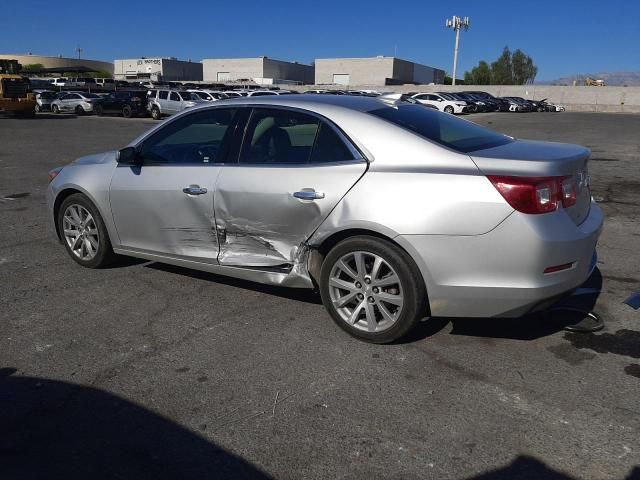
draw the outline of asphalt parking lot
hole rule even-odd
[[[560,113],[498,114],[467,116],[471,120],[518,137],[578,143],[592,148],[590,168],[592,192],[606,213],[606,225],[599,244],[599,270],[603,286],[594,308],[606,321],[605,330],[591,335],[563,332],[564,317],[541,315],[515,320],[477,319],[431,319],[404,343],[382,346],[355,341],[334,325],[314,293],[277,289],[154,263],[124,260],[109,270],[87,270],[74,263],[48,233],[45,200],[48,170],[86,154],[119,148],[156,123],[152,120],[42,115],[34,120],[0,119],[0,478],[203,479],[207,478],[352,479],[623,479],[640,478],[640,313],[622,302],[640,286],[640,115]]]

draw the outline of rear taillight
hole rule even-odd
[[[577,186],[575,176],[546,177],[487,176],[491,182],[510,205],[515,209],[523,213],[535,214],[554,212],[561,203],[565,209],[576,203]]]

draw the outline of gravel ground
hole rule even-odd
[[[154,124],[152,120],[41,115],[35,120],[0,119],[0,479],[62,478],[167,479],[241,478],[448,479],[640,479],[640,324],[640,313],[622,302],[640,287],[640,115],[557,113],[468,115],[471,120],[518,137],[584,144],[594,151],[590,165],[593,195],[606,211],[606,224],[599,246],[599,273],[592,281],[603,286],[594,308],[607,322],[604,331],[587,335],[562,331],[566,317],[541,315],[515,320],[477,319],[429,320],[405,342],[388,346],[369,345],[351,338],[334,325],[313,292],[277,289],[154,263],[131,260],[103,270],[86,270],[71,261],[47,231],[46,172],[79,156],[121,147]]]

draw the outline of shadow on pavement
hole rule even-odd
[[[540,461],[532,457],[526,456],[520,456],[507,466],[471,477],[465,480],[578,480],[577,477],[570,476],[550,468]],[[636,480],[640,479],[640,468],[635,467],[626,478],[626,480]]]
[[[0,372],[0,475],[3,480],[56,479],[74,480],[99,479],[267,479],[272,478],[244,460],[177,424],[145,408],[99,389],[41,378],[14,376],[15,369],[3,368]]]

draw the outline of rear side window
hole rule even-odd
[[[512,142],[512,138],[479,126],[471,122],[459,119],[451,115],[444,114],[416,105],[402,105],[395,107],[387,107],[367,112],[373,115],[412,132],[422,137],[462,153],[491,148]]]
[[[315,164],[350,161],[356,159],[353,150],[349,148],[341,137],[331,126],[314,116],[295,111],[276,109],[263,109],[255,108],[251,116],[245,133],[240,162],[251,164],[294,164],[298,165]]]
[[[308,163],[319,125],[319,120],[312,116],[297,112],[284,110],[254,109],[247,127],[240,162],[258,164],[303,164]]]
[[[325,123],[321,123],[319,132],[310,159],[311,163],[319,163],[338,162],[355,160],[355,156],[336,132],[330,126]]]

